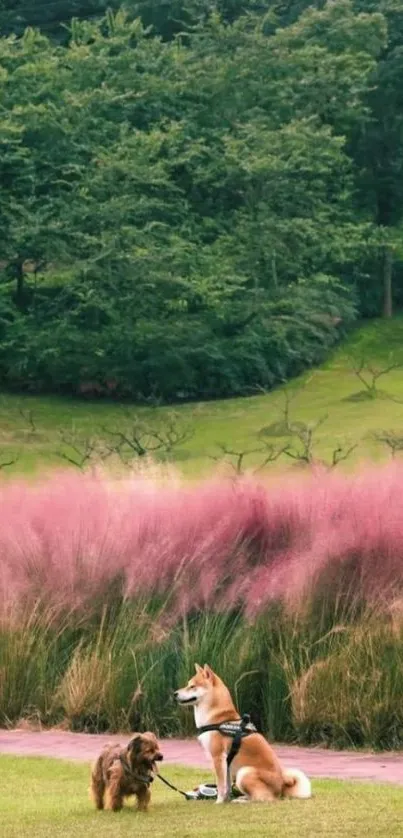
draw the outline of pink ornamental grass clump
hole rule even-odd
[[[403,574],[403,467],[397,464],[381,468],[367,468],[351,476],[325,472],[304,476],[296,475],[265,484],[247,477],[233,482],[215,478],[196,485],[162,483],[146,474],[118,482],[86,474],[60,473],[34,485],[19,481],[0,488],[0,616],[3,621],[27,611],[41,602],[56,615],[70,613],[87,617],[118,597],[129,599],[160,597],[166,601],[166,612],[172,620],[191,610],[242,608],[252,618],[272,601],[286,602],[289,608],[299,607],[322,589],[333,595],[389,600],[401,593]]]
[[[403,590],[403,466],[394,464],[383,468],[367,468],[351,476],[322,472],[304,483],[297,483],[286,501],[292,504],[296,495],[298,507],[306,509],[300,540],[294,533],[294,542],[289,550],[278,554],[271,569],[264,562],[258,569],[248,594],[248,606],[252,611],[260,605],[267,605],[268,598],[286,601],[293,607],[300,606],[316,595],[326,592],[328,596],[349,601],[362,599],[369,603],[388,606]],[[287,491],[280,499],[286,500]]]

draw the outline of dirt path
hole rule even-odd
[[[284,766],[302,768],[311,778],[319,777],[387,782],[403,785],[403,753],[389,753],[379,754],[330,751],[318,748],[304,748],[288,746],[277,746],[276,750]],[[23,755],[54,757],[71,760],[90,761],[97,755],[105,742],[125,742],[128,737],[109,735],[94,735],[56,731],[30,732],[24,730],[0,731],[0,753]],[[208,768],[208,763],[197,741],[185,740],[163,740],[161,744],[166,763],[176,763],[201,768],[201,781],[203,778],[203,769]]]

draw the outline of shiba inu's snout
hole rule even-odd
[[[174,694],[175,700],[180,704],[197,704],[204,695],[205,691],[203,688],[194,686],[196,687],[186,687],[182,689],[177,690]]]
[[[196,664],[195,666],[196,672],[195,676],[189,680],[185,687],[178,689],[174,694],[176,701],[180,704],[185,704],[194,705],[198,704],[205,695],[208,690],[210,682],[210,678],[206,671],[203,668]]]

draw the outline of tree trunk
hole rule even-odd
[[[386,318],[391,318],[393,314],[392,287],[393,259],[393,254],[392,250],[389,246],[385,246],[383,265],[383,291],[384,295],[383,308],[383,316]]]
[[[23,261],[19,260],[15,265],[16,287],[16,292],[15,296],[16,304],[21,310],[24,306],[25,286],[25,279],[23,267]]]

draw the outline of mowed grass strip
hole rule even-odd
[[[209,802],[187,802],[157,781],[153,789],[152,805],[148,814],[137,813],[129,803],[121,813],[96,812],[88,798],[89,766],[56,760],[2,756],[0,760],[0,812],[1,834],[5,838],[60,838],[106,838],[138,835],[156,838],[175,836],[182,838],[233,838],[244,835],[250,838],[312,838],[316,836],[335,836],[354,838],[394,838],[403,834],[402,810],[403,788],[393,786],[321,780],[314,782],[314,799],[307,801],[281,801],[272,805],[242,805],[218,806]],[[170,766],[163,772],[169,779],[186,789],[208,779],[205,772]]]

